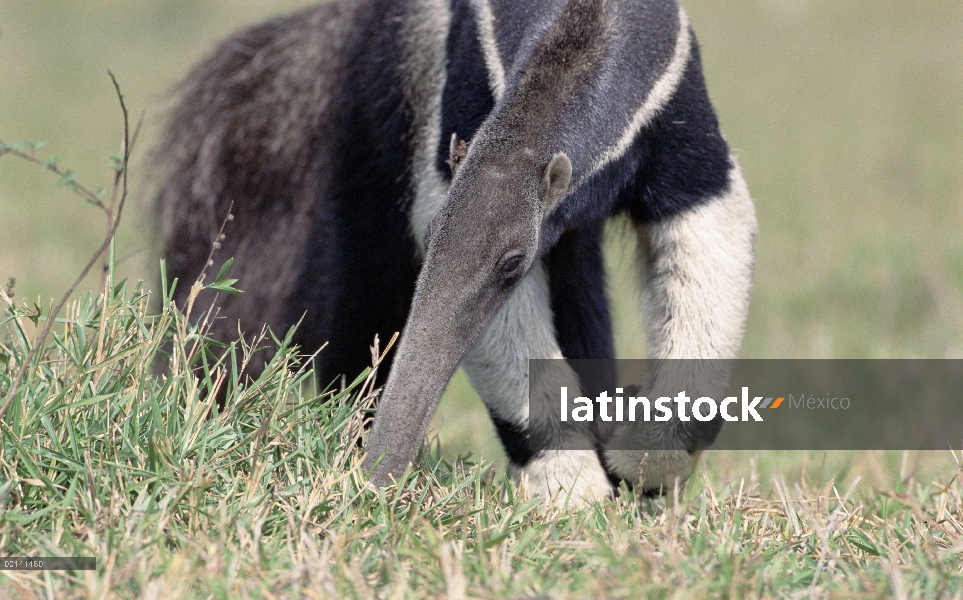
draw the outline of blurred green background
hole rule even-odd
[[[690,0],[685,3],[700,41],[709,89],[728,139],[745,170],[760,218],[755,287],[742,356],[758,358],[815,357],[963,357],[963,76],[963,3],[958,0]],[[56,154],[92,188],[110,185],[108,156],[117,150],[122,133],[119,111],[106,70],[115,72],[134,116],[146,111],[145,127],[131,170],[133,190],[119,242],[120,273],[154,282],[157,271],[144,193],[151,167],[144,152],[156,138],[172,85],[219,40],[242,26],[310,3],[302,0],[90,0],[86,1],[6,0],[0,3],[0,138],[7,142],[44,140],[43,155]],[[9,156],[0,160],[0,285],[15,276],[17,297],[46,302],[63,291],[102,239],[105,226],[100,214],[63,189],[54,188],[52,177]],[[501,453],[478,401],[460,374],[452,383],[435,424],[445,453],[466,452],[498,458]],[[620,356],[644,354],[644,339],[631,272],[631,252],[614,226],[609,239],[610,280]],[[739,473],[751,467],[736,454],[715,453],[713,462]]]

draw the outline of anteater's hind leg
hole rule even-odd
[[[222,342],[237,340],[239,331],[252,341],[266,325],[280,336],[297,320],[289,306],[304,272],[304,259],[320,226],[334,222],[325,201],[329,196],[336,160],[330,140],[339,140],[339,115],[334,114],[344,35],[349,17],[346,3],[330,3],[252,27],[227,40],[197,66],[178,88],[179,101],[172,111],[165,138],[154,151],[153,159],[164,176],[154,203],[168,266],[168,279],[179,278],[175,301],[186,309],[191,286],[206,267],[210,279],[227,258],[235,259],[231,272],[243,294],[220,294],[214,307],[217,317],[209,333]],[[214,294],[208,292],[194,301],[192,319],[211,309]],[[255,376],[267,356],[260,352],[248,369]],[[321,318],[304,326],[323,330],[330,324]],[[219,246],[209,268],[206,264],[215,243]],[[217,238],[223,224],[224,239]]]
[[[180,279],[175,301],[186,309],[191,285],[204,269],[214,243],[219,245],[208,271],[208,281],[227,258],[235,259],[230,273],[242,295],[204,293],[194,302],[192,318],[198,319],[202,311],[217,313],[209,334],[223,342],[237,340],[240,331],[250,342],[267,326],[279,337],[300,321],[294,340],[307,355],[324,346],[317,363],[321,385],[356,376],[372,362],[369,349],[376,334],[384,345],[404,325],[418,268],[401,200],[407,192],[406,147],[371,125],[386,122],[397,104],[386,101],[356,106],[362,92],[347,74],[356,11],[371,7],[359,2],[332,2],[253,27],[229,39],[197,66],[182,85],[167,136],[154,155],[167,171],[155,203],[164,239],[169,279]],[[257,377],[271,352],[258,351],[245,369],[248,376]],[[378,77],[388,90],[393,89],[386,77]],[[389,365],[384,365],[379,374],[385,378]],[[223,223],[224,239],[217,237]]]

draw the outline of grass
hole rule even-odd
[[[358,449],[349,440],[368,399],[355,392],[325,397],[285,348],[258,386],[235,386],[230,365],[211,366],[205,378],[190,376],[189,361],[204,358],[181,315],[161,305],[144,202],[151,165],[134,162],[130,212],[118,238],[117,278],[151,283],[117,288],[103,310],[96,294],[77,301],[57,326],[0,428],[0,554],[92,554],[101,558],[97,573],[0,573],[0,597],[446,596],[527,597],[961,596],[960,489],[957,460],[949,453],[768,453],[708,452],[691,482],[677,494],[654,502],[627,496],[580,513],[553,514],[516,496],[484,409],[460,373],[448,388],[419,471],[382,495],[361,488]],[[747,173],[761,222],[753,302],[743,352],[744,357],[963,357],[963,77],[963,14],[957,1],[690,0],[685,3],[700,40],[709,89],[728,138]],[[117,3],[98,0],[85,3],[0,3],[0,139],[44,138],[86,182],[111,169],[107,156],[121,138],[107,67],[116,73],[134,112],[149,108],[141,147],[155,138],[168,88],[216,41],[240,26],[307,3],[300,0]],[[45,175],[0,159],[0,284],[16,276],[16,301],[44,306],[69,283],[104,235],[101,216],[49,184]],[[619,355],[636,357],[645,351],[628,251],[615,226],[606,249]],[[32,342],[33,323],[19,307],[19,318],[0,329],[0,390]],[[219,379],[232,390],[226,413],[219,413],[202,398]],[[150,374],[156,361],[179,365],[176,376],[159,379]],[[176,333],[184,348],[167,357]],[[81,292],[99,286],[92,277]]]
[[[321,392],[288,340],[273,340],[279,349],[260,379],[244,386],[235,375],[251,349],[240,344],[234,353],[204,338],[204,324],[194,326],[167,301],[159,314],[148,314],[149,296],[142,286],[115,285],[104,302],[92,294],[72,303],[59,329],[39,354],[0,427],[0,555],[98,556],[97,572],[0,572],[0,597],[119,598],[428,597],[673,597],[880,596],[913,597],[962,596],[963,486],[953,466],[936,481],[920,480],[909,453],[895,471],[885,455],[854,469],[876,470],[885,488],[863,486],[855,473],[844,474],[846,485],[818,474],[825,464],[790,475],[776,468],[727,481],[716,463],[688,485],[656,501],[644,500],[625,490],[619,498],[578,512],[546,509],[538,500],[520,498],[514,485],[488,463],[442,457],[437,447],[426,446],[416,468],[389,487],[373,491],[360,471],[363,416],[371,410],[369,370],[344,389]],[[9,302],[0,356],[2,385],[34,344],[24,326],[27,312]],[[223,409],[214,400],[219,389],[226,390]],[[166,366],[166,376],[155,375],[157,365]]]

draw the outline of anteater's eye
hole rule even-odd
[[[520,278],[521,274],[524,255],[514,255],[504,260],[500,268],[502,277],[508,285],[516,282]]]

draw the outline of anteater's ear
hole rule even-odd
[[[566,193],[570,184],[572,176],[572,165],[570,159],[565,153],[559,152],[554,155],[546,168],[545,172],[539,187],[539,196],[543,203],[543,211],[546,215],[551,212]]]
[[[459,139],[457,133],[453,133],[450,141],[449,154],[449,159],[446,161],[451,170],[452,178],[453,178],[463,160],[467,154],[468,146],[467,142]]]

